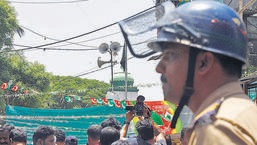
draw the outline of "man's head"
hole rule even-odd
[[[56,141],[56,138],[54,134],[55,133],[53,128],[52,128],[48,126],[39,126],[36,130],[33,135],[33,145],[55,145]]]
[[[12,124],[5,124],[4,123],[3,128],[5,128],[9,130],[9,132],[16,127]]]
[[[138,133],[138,135],[141,139],[146,140],[144,141],[150,140],[154,138],[154,128],[152,123],[150,119],[142,119],[144,120],[139,120],[136,124],[136,129]]]
[[[115,129],[114,127],[108,126],[106,127],[101,130],[100,139],[100,145],[110,145],[114,142],[120,139],[120,134],[119,130]]]
[[[88,145],[98,145],[100,141],[100,135],[102,127],[99,125],[93,125],[89,126],[89,127],[87,131],[88,139]]]
[[[78,145],[78,139],[74,136],[67,136],[65,140],[65,145]]]
[[[65,143],[66,134],[65,133],[63,130],[57,129],[56,131],[55,129],[56,143],[58,145],[64,145]]]
[[[111,117],[107,119],[106,119],[101,123],[101,127],[104,128],[108,126],[114,127],[115,129],[120,130],[121,129],[121,125],[119,121],[112,117]]]
[[[178,44],[172,44],[166,43],[164,47],[168,48],[163,51],[161,60],[160,61],[156,68],[156,72],[161,73],[161,78],[164,96],[166,100],[170,101],[173,103],[178,104],[183,92],[183,87],[184,89],[187,74],[188,60],[189,53],[189,49],[187,46]]]
[[[12,145],[26,145],[27,143],[27,134],[23,129],[19,128],[14,128],[16,129],[12,129],[10,133],[9,137],[11,144]]]
[[[0,145],[10,145],[9,134],[10,133],[8,129],[3,127],[0,127]]]
[[[120,22],[122,32],[132,54],[137,57],[141,58],[147,56],[157,51],[161,52],[162,57],[155,70],[161,74],[165,99],[174,103],[179,104],[172,121],[173,128],[183,106],[188,104],[191,109],[195,111],[200,102],[214,90],[219,86],[227,82],[238,79],[241,74],[241,67],[246,61],[246,52],[247,42],[246,29],[244,23],[234,10],[228,6],[222,3],[213,1],[193,1],[175,8],[166,2],[162,4],[156,12],[148,13],[151,18],[144,18],[149,15],[144,13],[143,17],[138,16]],[[138,47],[130,44],[138,44],[141,42],[131,42],[134,40],[139,40],[144,43],[144,39],[139,39],[139,35],[149,39],[148,50],[140,50],[148,47]],[[148,20],[146,24],[139,24],[144,27],[138,27],[139,18],[143,18]],[[189,100],[192,95],[198,98]],[[226,61],[229,60],[230,64],[226,66]],[[148,37],[148,33],[153,35]],[[151,20],[156,21],[151,23]],[[133,21],[138,22],[133,24]],[[198,101],[192,102],[190,102],[196,100]]]
[[[118,140],[114,142],[110,145],[130,145],[128,141],[126,140]]]

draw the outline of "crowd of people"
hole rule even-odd
[[[74,136],[66,136],[65,132],[63,130],[55,129],[49,126],[39,126],[34,132],[32,137],[32,141],[33,145],[78,145],[78,139]],[[27,134],[25,130],[21,128],[15,126],[11,124],[6,124],[0,127],[0,144],[3,145],[26,145],[27,143]]]
[[[136,132],[134,136],[128,136],[127,134],[129,126],[132,120],[135,116],[135,113],[132,111],[127,111],[125,120],[123,126],[119,121],[113,117],[108,118],[102,121],[101,124],[94,124],[90,125],[85,133],[85,136],[87,133],[87,145],[172,145],[171,139],[166,141],[167,136],[161,133],[159,129],[150,118],[142,116],[138,116],[139,120],[135,126],[137,134]],[[78,145],[79,138],[75,136],[66,136],[66,134],[63,130],[59,129],[55,129],[50,126],[39,126],[34,132],[32,136],[32,144],[35,145]],[[6,124],[0,127],[0,145],[27,145],[27,134],[25,130],[10,124]]]

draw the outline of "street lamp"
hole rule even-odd
[[[113,57],[117,56],[118,52],[121,48],[120,43],[116,42],[111,42],[110,46],[106,43],[102,43],[98,48],[99,52],[103,54],[107,52],[109,53],[111,57],[109,61],[102,61],[101,58],[102,57],[98,57],[97,63],[99,68],[101,68],[102,65],[106,63],[111,63],[111,83],[112,93],[113,91],[113,64],[116,63],[117,63],[117,61],[113,61]]]

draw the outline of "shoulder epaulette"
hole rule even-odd
[[[218,109],[220,106],[223,100],[224,99],[221,99],[217,100],[217,101],[206,108],[196,116],[194,117],[193,124],[195,125],[199,125],[201,126],[209,124],[212,122],[213,122],[213,116],[217,113]]]

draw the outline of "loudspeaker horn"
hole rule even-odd
[[[98,48],[99,52],[102,53],[102,54],[107,52],[109,48],[109,45],[106,43],[102,43]]]
[[[100,69],[102,65],[106,63],[110,63],[110,61],[104,61],[100,60],[101,58],[102,57],[98,57],[97,64]]]

